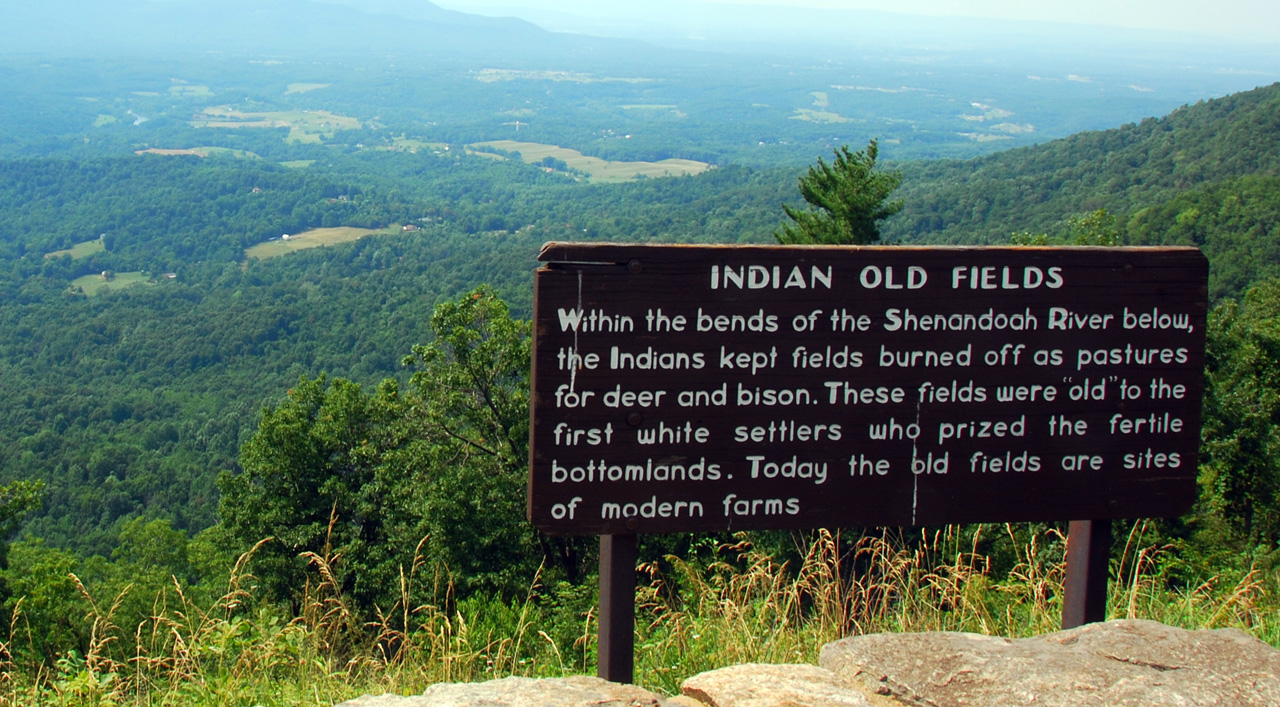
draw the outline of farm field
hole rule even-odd
[[[325,83],[300,83],[291,83],[286,87],[285,95],[302,93],[326,88],[333,84]]]
[[[73,292],[79,292],[92,297],[100,294],[106,291],[120,289],[137,285],[154,285],[155,281],[150,274],[140,271],[116,273],[108,278],[100,274],[94,274],[83,276],[72,281],[69,289]]]
[[[253,112],[240,111],[228,106],[217,106],[204,109],[190,124],[197,128],[274,128],[287,127],[290,131],[285,141],[299,143],[319,143],[322,138],[331,138],[340,130],[361,128],[362,124],[358,119],[325,111],[300,110],[288,111]]]
[[[223,147],[204,146],[188,148],[151,148],[134,151],[139,155],[149,154],[167,156],[189,156],[206,157],[215,154],[229,155],[235,157],[256,159],[260,156],[250,151],[232,149]]]
[[[78,243],[67,249],[50,252],[45,254],[45,259],[65,256],[69,256],[74,260],[81,259],[105,251],[105,244],[101,238],[97,238],[91,240]]]
[[[486,83],[517,80],[569,82],[586,84],[599,83],[628,83],[635,84],[653,82],[652,78],[598,76],[588,73],[568,71],[538,70],[523,70],[487,68],[474,73],[476,80]]]
[[[844,123],[853,122],[851,119],[834,112],[828,111],[801,108],[796,110],[796,114],[790,117],[792,119],[818,123]]]
[[[368,235],[388,235],[401,232],[395,227],[380,230],[349,227],[335,227],[313,229],[302,233],[274,239],[251,247],[245,250],[245,258],[262,260],[281,256],[296,251],[355,241]]]
[[[392,139],[391,144],[375,148],[373,149],[384,151],[397,151],[413,153],[420,151],[445,152],[449,150],[448,144],[443,142],[432,142],[400,136]]]
[[[169,88],[169,93],[174,96],[187,97],[208,97],[214,95],[213,91],[206,85],[175,84]]]
[[[706,162],[680,159],[669,159],[656,162],[635,161],[631,162],[617,162],[584,155],[576,150],[538,143],[504,140],[476,143],[471,147],[488,147],[507,152],[518,152],[525,163],[537,164],[547,157],[563,161],[570,168],[585,173],[593,180],[618,182],[634,180],[639,177],[652,177],[697,175],[711,168]],[[478,155],[485,156],[484,152],[477,152]]]

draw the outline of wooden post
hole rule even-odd
[[[1107,614],[1106,608],[1111,538],[1111,520],[1106,520],[1070,521],[1068,533],[1062,626],[1064,630],[1095,622],[1105,621]]]
[[[636,575],[637,537],[633,534],[600,536],[599,571],[600,608],[598,638],[598,677],[617,683],[634,683],[634,616]]]

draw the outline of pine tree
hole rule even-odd
[[[903,205],[901,201],[888,202],[888,197],[901,184],[901,175],[897,172],[877,171],[875,164],[878,152],[877,140],[872,139],[864,151],[852,152],[847,145],[835,150],[835,161],[829,164],[821,159],[798,181],[801,194],[812,208],[803,210],[784,205],[784,212],[794,223],[786,224],[774,236],[780,244],[866,245],[880,241],[878,222],[900,211]]]

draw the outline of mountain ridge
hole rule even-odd
[[[1061,231],[1069,216],[1101,208],[1123,215],[1133,210],[1134,205],[1156,203],[1216,181],[1245,176],[1280,174],[1280,82],[1183,107],[1159,118],[1153,117],[1108,130],[1082,132],[1042,144],[1014,149],[969,160],[903,164],[904,185],[899,195],[907,204],[886,230],[892,237],[908,241],[1001,243],[1017,230]]]
[[[323,54],[328,56],[377,55],[433,56],[452,59],[484,56],[496,58],[544,54],[558,48],[572,52],[596,48],[597,39],[557,37],[531,23],[514,18],[492,18],[444,9],[424,0],[419,3],[386,0],[364,10],[345,2],[314,0],[123,0],[106,5],[59,0],[34,5],[4,0],[0,9],[9,20],[0,30],[0,40],[8,52],[32,55],[188,55],[237,53],[276,54]]]

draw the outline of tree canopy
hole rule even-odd
[[[786,224],[774,236],[780,244],[864,245],[878,242],[881,237],[878,222],[900,211],[904,204],[900,201],[887,201],[901,183],[901,175],[896,172],[877,171],[878,142],[872,139],[864,151],[854,152],[846,145],[835,150],[835,160],[830,165],[820,158],[799,181],[799,189],[806,202],[813,208],[805,210],[783,205],[784,212],[794,223]]]

